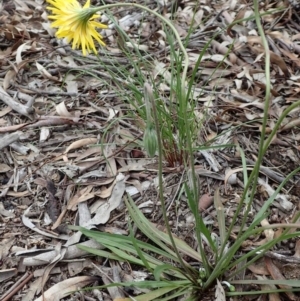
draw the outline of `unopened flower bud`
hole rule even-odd
[[[149,157],[154,157],[155,154],[157,149],[157,134],[153,124],[149,123],[148,123],[145,131],[143,139],[144,147],[147,152]]]

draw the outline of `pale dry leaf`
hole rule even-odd
[[[27,216],[27,215],[30,211],[31,207],[30,205],[24,212],[22,216],[22,221],[25,226],[38,233],[47,237],[55,238],[58,239],[62,239],[67,240],[67,238],[61,235],[55,235],[51,233],[49,233],[40,229],[36,227],[33,223]]]
[[[287,211],[291,211],[294,207],[293,203],[287,199],[289,197],[283,194],[277,193],[275,197],[275,199],[280,205],[283,209]],[[263,186],[270,198],[275,192],[275,191],[266,181],[261,178],[258,178],[258,183]]]
[[[27,44],[30,42],[28,42],[21,44],[18,48],[16,54],[16,62],[18,66],[23,61],[22,56],[22,52],[24,52],[32,48]]]
[[[36,66],[41,75],[46,79],[48,79],[52,80],[56,82],[59,82],[59,79],[56,77],[51,75],[46,69],[46,68],[37,62],[36,61]]]
[[[41,142],[45,142],[49,137],[50,135],[50,131],[48,127],[42,127],[40,131],[40,137],[39,141]]]
[[[2,117],[6,115],[12,111],[12,108],[8,106],[9,107],[2,108],[0,111],[0,117]],[[1,126],[4,126],[4,124],[1,124]]]
[[[107,121],[110,121],[111,120],[118,114],[119,110],[117,110],[114,108],[108,108],[109,115],[107,119]]]
[[[66,78],[65,77],[65,81],[67,85],[67,91],[68,93],[77,94],[78,92],[78,83],[74,80],[75,78],[76,77],[71,74],[68,74]]]
[[[58,243],[55,247],[56,256],[55,257],[47,267],[45,268],[44,273],[42,277],[43,279],[42,284],[42,286],[43,288],[48,279],[48,277],[51,271],[55,266],[57,263],[61,261],[64,257],[66,252],[66,248],[61,248],[61,243]]]
[[[10,248],[12,247],[15,242],[15,238],[12,236],[13,237],[2,239],[2,240],[0,244],[0,260],[4,260],[4,259],[9,253]]]
[[[6,91],[8,89],[12,82],[15,78],[17,73],[15,73],[17,72],[13,69],[7,71],[3,80],[3,84],[2,85],[4,90]]]
[[[49,36],[53,37],[55,36],[55,32],[56,32],[55,28],[51,27],[51,23],[49,22],[42,22],[41,24],[44,29],[46,30],[49,35]],[[42,18],[44,13],[41,16]]]
[[[224,182],[225,190],[225,194],[227,194],[227,184],[228,180],[231,176],[232,174],[243,171],[243,168],[237,168],[229,170],[225,176]],[[252,168],[247,168],[247,170],[252,170]]]
[[[142,183],[140,181],[136,180],[131,180],[126,182],[129,184],[135,185],[133,186],[127,186],[125,191],[131,195],[139,193],[142,195],[144,190],[148,189],[150,185],[150,182],[148,181],[146,181]]]
[[[119,174],[116,179],[116,183],[113,189],[110,199],[101,206],[96,210],[95,215],[88,223],[86,226],[91,227],[89,226],[95,225],[104,224],[108,221],[110,216],[110,212],[117,208],[121,203],[125,189],[125,177],[123,174]]]
[[[102,147],[98,146],[94,146],[89,148],[79,155],[78,155],[74,161],[76,162],[78,161],[82,161],[84,159],[93,155],[97,155],[102,154]]]
[[[10,196],[17,197],[19,198],[32,195],[32,192],[28,191],[28,190],[17,192],[11,191],[11,190],[7,192],[7,195]]]
[[[265,229],[264,231],[266,238],[267,241],[269,242],[273,240],[274,238],[274,236],[275,234],[273,229]],[[261,221],[261,226],[264,227],[265,227],[270,225],[267,219],[266,218]]]
[[[87,204],[87,202],[82,202],[78,204],[78,210],[79,222],[79,226],[82,226],[88,222],[91,218],[91,214]]]
[[[33,274],[35,278],[38,277],[43,276],[44,272],[45,272],[45,268],[42,268],[34,270]],[[52,275],[53,274],[61,274],[62,272],[62,271],[61,267],[55,267],[51,270],[50,274]]]
[[[104,150],[104,156],[107,158],[106,161],[107,176],[109,177],[113,177],[117,175],[117,168],[116,161],[113,155],[116,149],[116,147],[114,144]]]
[[[11,170],[11,169],[7,164],[1,163],[0,164],[0,173],[6,173],[6,172]]]
[[[295,248],[295,252],[294,257],[299,258],[300,258],[300,240],[297,240]]]
[[[296,55],[293,53],[289,51],[285,50],[281,48],[280,47],[280,52],[282,53],[292,61],[293,61],[293,63],[297,65],[298,69],[300,66],[300,61],[298,57],[298,55]]]
[[[95,194],[98,196],[103,199],[105,199],[109,197],[110,197],[111,194],[113,190],[115,184],[114,183],[108,187],[104,187],[106,188],[100,190],[100,193],[99,191]]]
[[[70,276],[72,277],[79,274],[80,273],[86,268],[90,268],[92,265],[92,261],[89,259],[88,259],[85,258],[80,261],[76,261],[78,260],[72,262],[68,262],[68,271]]]
[[[89,284],[98,280],[98,277],[90,276],[78,276],[80,277],[75,277],[67,279],[58,283],[54,285],[49,289],[41,296],[38,298],[34,300],[36,301],[58,301],[63,298],[65,298],[73,292],[88,285]]]
[[[26,266],[35,266],[46,265],[52,262],[57,255],[57,252],[54,250],[35,249],[33,250],[16,252],[16,256],[24,257],[23,260],[23,264]],[[68,260],[78,258],[80,258],[89,254],[87,251],[82,250],[77,247],[81,245],[92,248],[99,249],[104,249],[105,247],[97,242],[92,240],[89,240],[78,244],[78,241],[72,240],[72,242],[70,238],[63,247],[67,248],[66,252],[64,256],[64,260]]]
[[[215,289],[215,301],[226,301],[225,291],[222,285],[218,279],[217,278],[217,283]]]
[[[0,216],[4,217],[13,218],[15,217],[15,214],[11,211],[5,209],[3,204],[1,201],[0,206]],[[5,195],[9,195],[8,193]]]
[[[106,179],[107,175],[108,177],[107,172],[106,172],[99,170],[92,170],[92,171],[85,173],[81,176],[79,177],[78,178],[77,182],[80,183],[85,182],[86,179],[93,178],[93,179],[97,178],[101,178],[105,177]]]
[[[83,138],[85,139],[78,140],[74,142],[70,145],[67,148],[65,153],[67,153],[71,150],[77,149],[81,147],[89,145],[96,144],[98,140],[97,138]]]
[[[161,75],[165,79],[168,84],[170,84],[172,77],[171,73],[169,72],[167,67],[165,63],[157,61],[154,62],[155,66],[155,67],[152,73],[154,80],[157,76]]]
[[[0,283],[5,281],[17,275],[18,274],[18,270],[14,268],[10,269],[4,269],[0,270]]]
[[[55,108],[58,115],[64,117],[72,117],[72,115],[68,110],[66,106],[64,101],[62,101],[62,102],[58,104]]]
[[[94,197],[95,195],[95,193],[93,191],[94,186],[92,185],[87,185],[89,186],[85,187],[77,192],[69,201],[67,207],[68,210],[73,210],[73,211],[77,209],[77,204],[81,203],[79,202],[84,202]]]
[[[35,281],[30,283],[29,285],[29,289],[27,291],[25,295],[23,295],[22,300],[23,301],[31,301],[33,300],[35,295],[40,293],[41,292],[42,284],[42,278],[40,275],[40,277],[35,280]]]

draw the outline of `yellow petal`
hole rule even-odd
[[[84,6],[83,8],[89,8],[90,6],[90,0],[87,0],[87,1]]]
[[[99,14],[92,13],[88,19],[86,14],[90,14],[90,0],[87,0],[83,8],[77,0],[46,0],[50,5],[47,9],[53,14],[47,18],[53,20],[51,27],[55,27],[58,28],[56,35],[59,38],[66,38],[69,43],[72,43],[72,48],[75,49],[81,47],[84,56],[91,51],[97,54],[97,51],[95,45],[96,40],[100,45],[105,46],[103,38],[96,28],[106,29],[108,26],[94,20],[99,18]]]

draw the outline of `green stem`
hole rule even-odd
[[[164,23],[168,25],[172,31],[178,43],[184,57],[184,63],[183,70],[181,78],[181,94],[179,100],[182,101],[185,107],[185,110],[187,110],[187,99],[186,88],[185,84],[186,80],[187,72],[189,64],[189,58],[185,47],[182,42],[180,37],[176,29],[170,21],[158,13],[142,5],[134,3],[118,3],[114,4],[110,4],[104,5],[100,7],[90,8],[89,9],[92,15],[98,12],[98,11],[102,11],[106,9],[110,9],[116,7],[136,7],[148,12],[153,15],[154,15]],[[198,195],[199,193],[197,188],[194,164],[193,150],[192,146],[190,129],[189,128],[186,132],[188,148],[189,152],[189,163],[192,173],[193,187],[195,200],[198,200]],[[188,114],[184,114],[184,121],[187,127],[189,125]]]
[[[158,161],[159,169],[158,167],[159,185],[159,195],[161,203],[162,211],[166,229],[172,245],[179,261],[186,273],[186,276],[192,283],[197,284],[197,279],[194,274],[192,270],[184,263],[176,245],[175,241],[172,234],[167,215],[167,211],[164,198],[163,191],[163,152],[162,148],[163,148],[161,135],[160,131],[160,127],[157,114],[156,107],[154,100],[153,98],[152,100],[152,106],[154,121],[156,129],[158,145]]]
[[[184,57],[184,62],[183,70],[180,81],[182,82],[180,86],[181,90],[180,96],[178,95],[179,100],[184,107],[185,111],[187,110],[187,105],[186,82],[187,72],[189,64],[189,58],[186,50],[176,29],[170,21],[158,13],[142,5],[134,3],[117,3],[115,4],[109,4],[94,8],[89,9],[92,15],[99,11],[116,7],[136,7],[145,11],[155,16],[164,23],[169,26],[175,37],[181,50]],[[158,122],[157,123],[156,109],[153,103],[154,117],[158,137],[159,161],[160,193],[160,198],[162,201],[162,209],[168,233],[175,251],[180,261],[188,276],[193,278],[193,272],[183,263],[179,253],[177,249],[169,227],[168,222],[166,215],[166,209],[164,203],[162,192],[162,152],[162,148]],[[196,179],[194,165],[193,148],[192,150],[191,134],[188,128],[186,135],[189,153],[189,164],[192,171],[193,186],[194,194],[194,198],[198,201],[198,191],[196,183]],[[187,126],[189,126],[188,114],[184,114],[184,121]],[[196,283],[196,279],[189,279],[193,282],[194,280]],[[199,239],[201,243],[201,238],[199,234],[198,241]]]
[[[159,19],[163,22],[168,25],[174,34],[178,42],[180,48],[184,56],[184,66],[182,76],[182,91],[185,91],[185,84],[186,78],[189,62],[189,58],[186,50],[176,29],[170,21],[158,13],[142,5],[134,3],[124,3],[120,3],[110,4],[104,5],[100,7],[90,8],[88,9],[91,11],[91,15],[95,14],[97,12],[102,11],[106,9],[110,9],[116,7],[136,7],[148,12],[149,13],[156,16]]]
[[[261,24],[259,11],[258,0],[254,1],[255,14],[255,18],[259,33],[261,37],[265,51],[265,68],[266,86],[265,99],[264,114],[262,126],[260,139],[258,156],[257,161],[253,170],[244,189],[241,199],[240,203],[232,220],[236,220],[238,215],[239,214],[251,184],[253,183],[253,185],[250,196],[250,200],[247,206],[246,211],[242,220],[238,236],[241,235],[249,213],[254,195],[256,191],[256,186],[257,180],[259,175],[260,167],[265,151],[264,145],[265,133],[268,117],[270,98],[271,93],[270,86],[270,53],[268,43],[264,34],[264,31]],[[227,241],[234,226],[234,222],[229,227],[226,239]],[[224,249],[224,245],[220,253],[222,254]]]
[[[261,132],[259,147],[259,151],[256,166],[253,171],[254,175],[253,180],[254,186],[252,187],[249,204],[247,204],[247,209],[242,222],[240,230],[239,235],[241,235],[245,224],[248,217],[248,214],[250,210],[252,201],[256,192],[256,185],[259,174],[260,168],[263,158],[264,154],[263,149],[264,151],[264,146],[265,134],[267,125],[269,110],[271,92],[270,83],[271,82],[270,77],[270,52],[268,43],[264,33],[264,30],[261,23],[260,16],[259,8],[259,4],[258,0],[254,1],[255,18],[258,30],[262,41],[263,47],[265,51],[265,68],[266,86],[265,99],[264,114]]]

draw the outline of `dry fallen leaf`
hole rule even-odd
[[[211,196],[208,194],[203,194],[200,198],[199,200],[198,207],[199,212],[205,211],[206,209],[212,205],[213,201],[213,196]]]
[[[217,282],[215,290],[215,301],[226,301],[226,298],[224,289],[222,285],[218,279],[217,278]]]
[[[267,257],[265,257],[265,260],[266,266],[271,275],[274,280],[285,280],[285,278],[282,274],[280,270],[273,262],[271,258]],[[286,292],[286,293],[290,300],[298,300],[298,299],[293,292]],[[286,285],[278,285],[280,288],[285,289],[291,289],[291,287]]]
[[[81,277],[76,277],[67,279],[56,284],[49,289],[45,292],[38,298],[34,300],[36,301],[58,301],[63,298],[65,298],[73,292],[88,285],[93,282],[97,281],[99,277],[89,276],[79,276]]]
[[[85,138],[74,142],[70,145],[67,148],[65,152],[66,153],[67,153],[71,150],[73,150],[87,145],[96,144],[98,140],[97,138]]]

